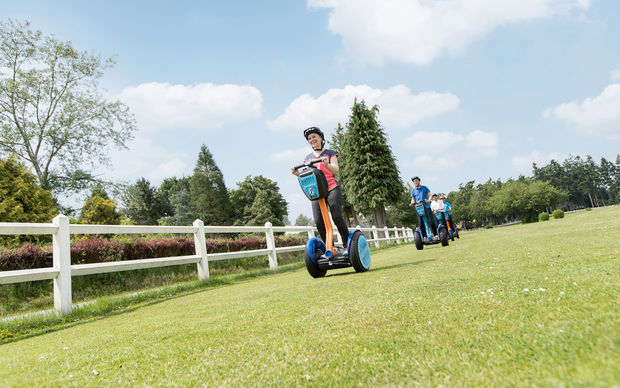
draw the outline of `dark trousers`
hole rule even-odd
[[[336,226],[341,237],[344,245],[346,247],[349,231],[343,216],[342,205],[343,200],[340,186],[337,186],[329,192],[328,196],[326,199],[333,221]],[[312,201],[313,216],[321,239],[325,242],[326,240],[326,229],[323,220],[318,201]],[[327,222],[331,222],[328,219]]]
[[[437,234],[438,225],[436,219],[430,208],[425,206],[424,208],[427,220],[429,223],[429,227],[431,231],[432,234],[433,232],[436,236]],[[418,224],[421,230],[424,237],[428,237],[426,234],[426,229],[424,225],[424,222],[421,216],[418,213]]]

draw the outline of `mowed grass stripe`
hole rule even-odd
[[[611,386],[619,381],[619,262],[620,206],[566,215],[566,219],[465,233],[448,247],[431,246],[417,252],[411,243],[375,252],[370,272],[358,274],[348,269],[330,271],[325,279],[311,279],[304,269],[257,278],[181,296],[75,326],[0,346],[0,385],[141,385],[156,386],[179,385],[310,385],[314,386],[391,385],[567,385]]]

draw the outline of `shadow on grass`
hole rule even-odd
[[[425,259],[407,263],[393,264],[394,265],[383,266],[376,268],[371,267],[369,272],[374,272],[386,270],[396,268],[414,265],[419,265],[428,262],[436,261],[438,259]],[[343,276],[352,275],[358,273],[353,270],[352,271],[335,273],[330,275],[326,275],[326,277],[330,277]]]
[[[248,279],[265,276],[273,276],[288,272],[292,272],[304,267],[304,263],[294,263],[279,267],[277,272],[267,269],[248,272],[241,274],[223,276],[204,281],[195,281],[130,295],[104,297],[99,299],[93,304],[75,309],[71,314],[61,315],[50,314],[42,316],[18,318],[12,321],[0,322],[0,345],[18,341],[69,328],[106,318],[135,311],[140,308],[157,304],[174,299],[198,293],[209,289],[236,284]]]

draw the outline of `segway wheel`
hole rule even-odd
[[[455,229],[455,235],[457,239],[460,239],[458,231],[458,229]]]
[[[356,272],[365,272],[369,270],[370,266],[370,251],[368,243],[361,231],[356,230],[353,235],[349,244],[350,244],[348,248],[350,261]]]
[[[424,246],[422,238],[420,231],[416,230],[415,232],[414,230],[414,242],[417,249],[417,250],[421,250],[425,247]]]
[[[448,246],[449,242],[447,230],[445,228],[441,228],[439,232],[439,237],[442,246]]]
[[[319,278],[324,277],[327,271],[320,269],[316,261],[324,252],[325,247],[322,241],[316,238],[313,238],[308,241],[305,251],[304,249],[304,259],[306,267],[310,275],[314,278]],[[314,257],[310,256],[309,252],[314,252]]]
[[[450,233],[450,240],[453,241],[454,241],[455,235],[453,230],[451,230]]]

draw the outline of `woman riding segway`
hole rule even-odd
[[[312,202],[313,214],[321,239],[313,237],[308,240],[304,256],[307,269],[311,276],[316,278],[325,276],[326,270],[353,266],[357,272],[366,272],[370,266],[370,252],[368,243],[359,229],[349,233],[347,225],[342,214],[342,191],[334,176],[339,170],[338,161],[336,152],[324,148],[325,143],[323,131],[316,127],[309,127],[304,132],[304,136],[312,147],[313,152],[307,155],[303,164],[292,167],[292,173],[298,177],[303,192]],[[339,232],[344,246],[338,247],[333,245],[333,230],[328,211],[328,206],[333,220]]]

